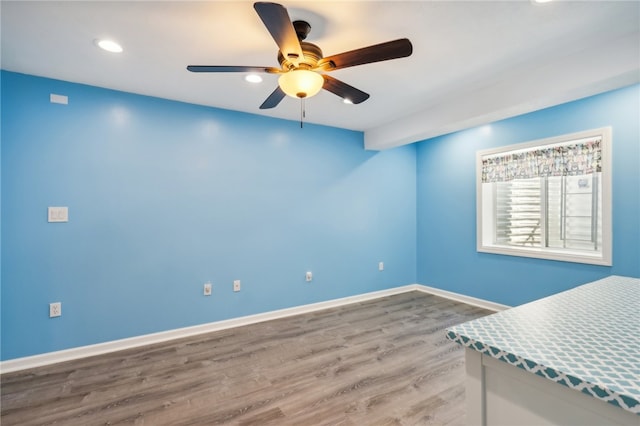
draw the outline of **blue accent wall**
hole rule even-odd
[[[612,274],[640,277],[640,85],[625,88],[483,126],[431,139],[417,144],[417,180],[418,248],[417,275],[419,283],[508,305],[517,305],[559,292]],[[481,253],[476,252],[476,197],[475,154],[479,150],[534,140],[606,126],[612,126],[613,150],[612,205],[613,219],[613,265],[608,267]]]
[[[187,104],[3,71],[2,76],[1,182],[2,234],[1,306],[2,360],[49,352],[365,293],[416,282],[416,146],[408,146],[383,152],[364,151],[362,133],[309,124],[300,129],[300,123]],[[47,223],[47,206],[69,206],[69,223]],[[49,319],[48,304],[62,301],[62,317]],[[49,103],[50,93],[68,96],[68,105]],[[203,283],[213,282],[213,296],[203,297]],[[232,292],[233,279],[241,279],[242,291]],[[312,283],[305,282],[306,270],[315,274]],[[378,272],[378,261],[385,261],[385,271]]]

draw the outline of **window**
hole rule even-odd
[[[477,152],[477,250],[483,252],[603,265],[611,265],[611,127]]]

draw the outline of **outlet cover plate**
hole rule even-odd
[[[69,222],[68,215],[68,207],[48,207],[48,222],[52,223],[55,222]]]
[[[49,304],[49,316],[50,318],[59,317],[61,316],[61,302],[55,302]]]

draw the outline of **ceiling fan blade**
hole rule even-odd
[[[280,72],[280,69],[271,67],[247,66],[223,66],[201,65],[189,65],[186,69],[192,72],[258,72],[275,73]]]
[[[410,56],[412,53],[412,44],[408,39],[404,38],[366,47],[323,58],[318,64],[318,68],[322,68],[326,70],[331,70],[338,69],[365,64],[394,59]]]
[[[340,97],[349,101],[354,104],[358,104],[368,99],[370,95],[337,79],[327,75],[323,75],[324,80],[323,89],[335,94]]]
[[[303,58],[303,52],[295,30],[289,16],[286,8],[279,4],[267,2],[255,2],[254,8],[275,41],[284,57],[288,59],[298,67],[298,60]]]
[[[268,109],[276,107],[280,102],[286,95],[284,91],[278,86],[268,97],[259,108],[262,109]]]

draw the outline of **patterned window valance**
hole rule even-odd
[[[482,183],[511,181],[517,179],[526,179],[538,177],[559,176],[582,175],[601,172],[602,149],[601,145],[602,137],[594,137],[553,145],[547,145],[528,149],[506,152],[493,156],[482,157]]]

